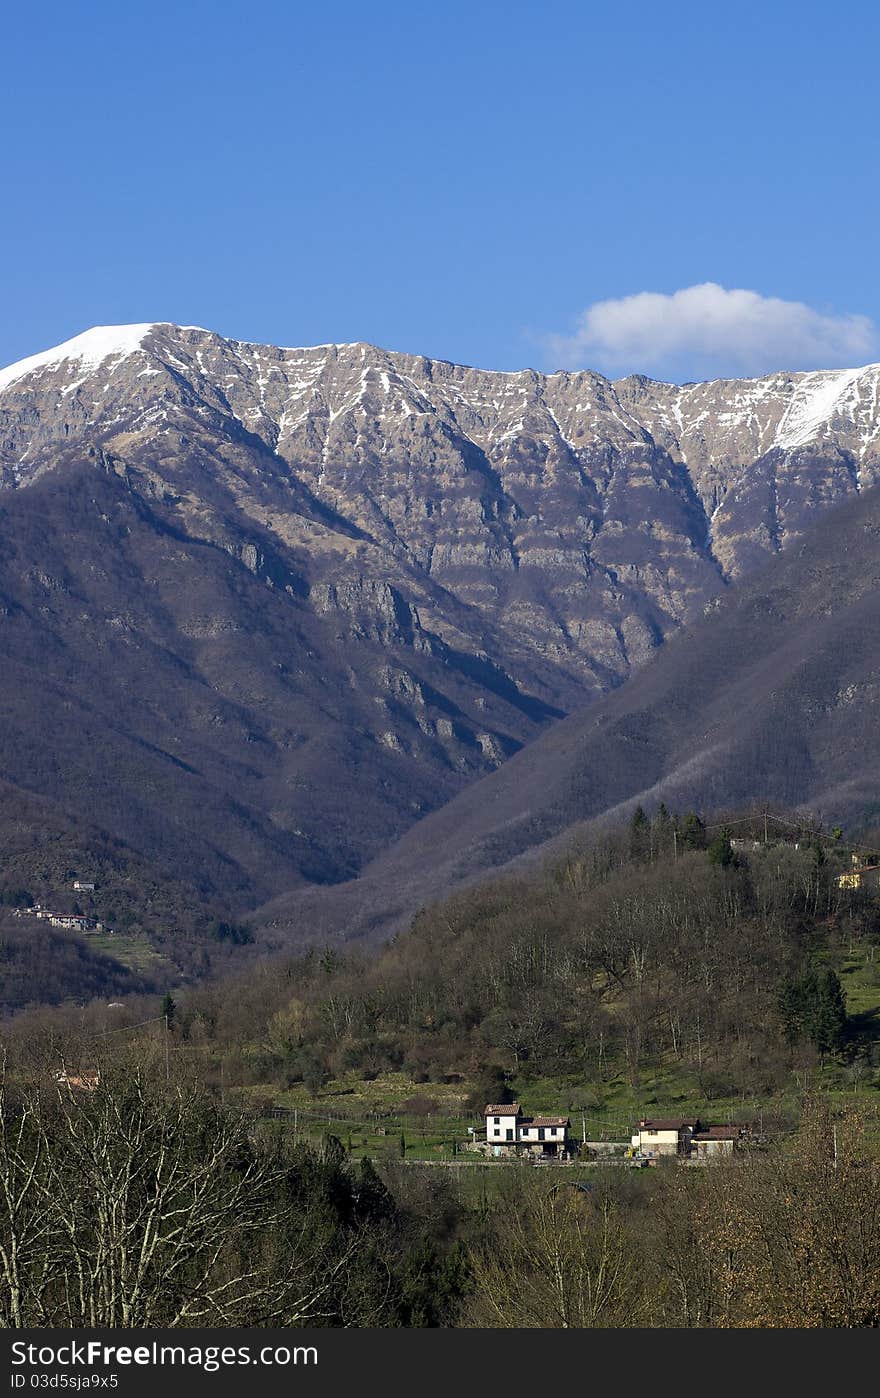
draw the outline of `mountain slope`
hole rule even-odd
[[[848,819],[877,804],[880,780],[880,490],[876,489],[828,514],[805,539],[753,579],[738,586],[706,617],[675,638],[627,685],[587,710],[561,721],[503,767],[424,820],[364,872],[360,879],[332,890],[277,900],[262,912],[261,922],[274,933],[301,935],[304,928],[358,935],[387,933],[419,905],[470,878],[503,868],[522,856],[536,857],[582,822],[625,817],[638,803],[673,808],[730,806],[760,798],[818,811],[827,818]]]
[[[833,504],[864,492],[880,475],[880,367],[675,387],[633,377],[613,384],[595,374],[496,374],[356,344],[291,350],[245,344],[190,327],[147,325],[96,330],[0,373],[0,776],[93,821],[169,869],[247,906],[300,883],[348,879],[422,816],[493,770],[565,711],[577,710],[628,680],[667,637],[702,614],[728,587],[805,534]]]
[[[10,783],[57,801],[159,860],[171,873],[246,902],[301,879],[339,879],[400,832],[423,809],[453,794],[470,770],[479,773],[530,735],[546,709],[497,679],[488,663],[478,709],[469,668],[426,634],[390,587],[355,600],[363,611],[360,634],[343,648],[331,626],[304,602],[299,577],[261,556],[261,566],[243,566],[235,536],[209,543],[183,533],[167,510],[106,460],[102,468],[72,462],[0,502],[0,775]]]

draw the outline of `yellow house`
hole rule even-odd
[[[631,1137],[632,1145],[639,1154],[651,1157],[685,1155],[689,1154],[693,1135],[700,1125],[696,1118],[688,1119],[640,1119],[637,1132]]]
[[[638,1156],[646,1157],[650,1160],[665,1156],[678,1157],[694,1160],[703,1160],[731,1154],[744,1134],[743,1128],[731,1125],[708,1125],[695,1118],[682,1119],[642,1119],[631,1139],[633,1148]]]
[[[856,865],[854,860],[853,867],[848,871],[838,876],[837,883],[841,889],[859,889],[868,887],[875,888],[880,884],[880,865]]]

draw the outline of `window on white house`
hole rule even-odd
[[[493,1118],[494,1124],[496,1126],[500,1124],[500,1117],[497,1116]]]

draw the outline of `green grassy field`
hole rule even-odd
[[[100,932],[89,934],[87,940],[91,949],[113,958],[134,972],[151,977],[164,977],[173,973],[175,969],[170,961],[155,950],[145,933]]]

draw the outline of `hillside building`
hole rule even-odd
[[[718,1158],[732,1154],[738,1141],[742,1139],[744,1133],[741,1128],[733,1126],[706,1126],[695,1132],[692,1137],[692,1157],[699,1160]]]
[[[632,1145],[639,1154],[650,1157],[689,1155],[694,1132],[700,1127],[697,1117],[688,1119],[641,1119],[637,1130],[632,1137]]]
[[[880,864],[876,863],[864,862],[855,854],[852,858],[852,867],[837,877],[837,885],[842,889],[877,889],[880,885]]]
[[[731,1154],[736,1144],[745,1134],[743,1128],[732,1125],[711,1125],[703,1123],[697,1118],[681,1119],[642,1119],[631,1139],[632,1146],[636,1154],[650,1160],[665,1157],[675,1157],[702,1161]]]
[[[568,1154],[570,1119],[562,1116],[546,1116],[530,1117],[524,1116],[518,1103],[513,1104],[487,1105],[484,1110],[486,1129],[485,1143],[496,1155],[531,1154],[558,1158]]]

